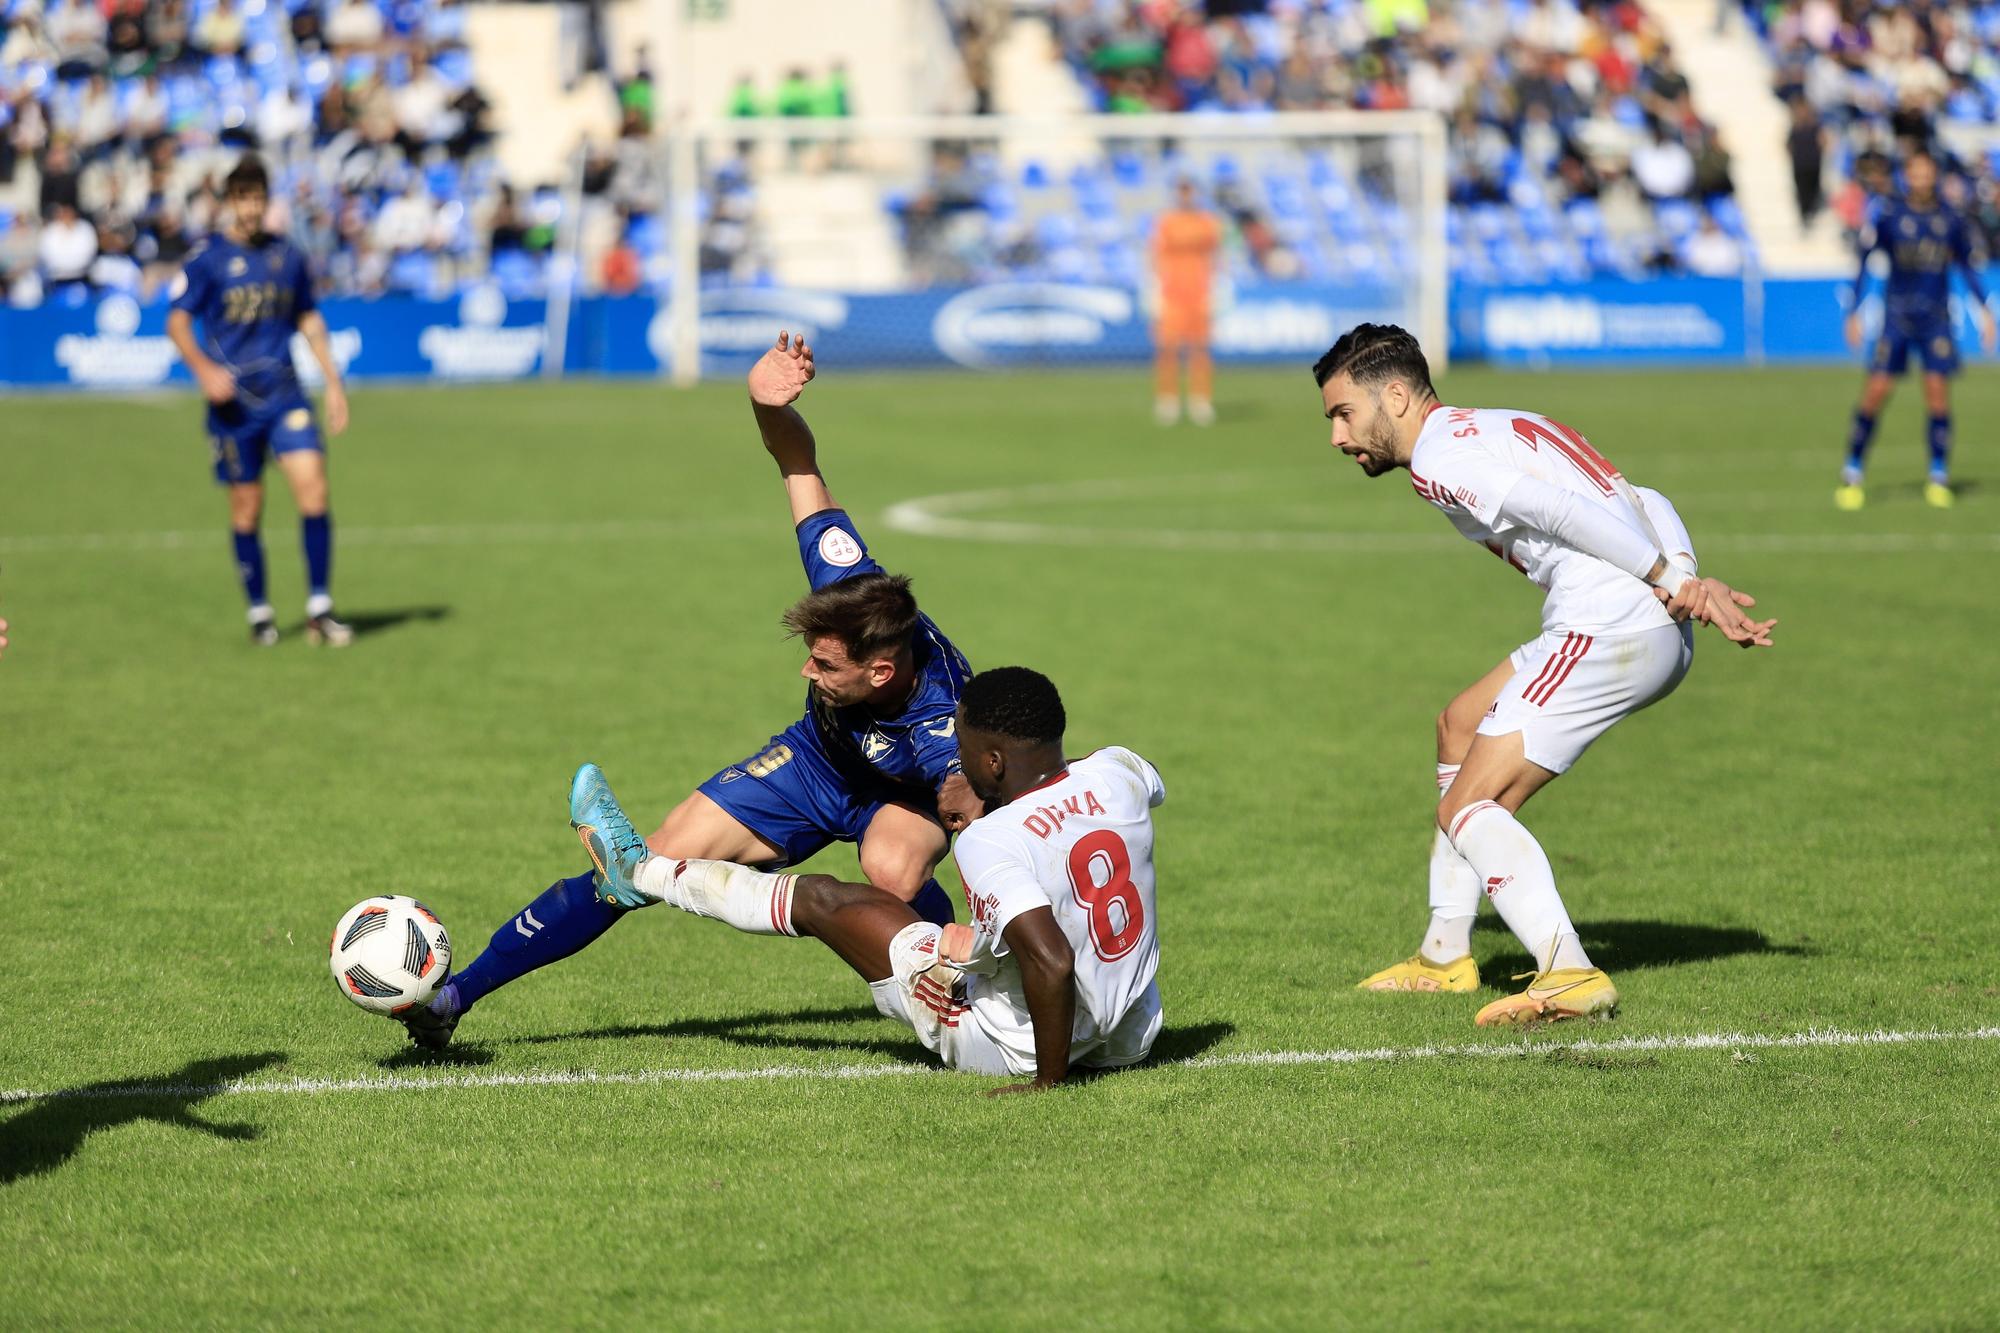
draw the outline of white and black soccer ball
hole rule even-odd
[[[359,902],[342,917],[332,933],[330,963],[332,974],[343,995],[370,1013],[393,1016],[413,1006],[428,1002],[445,982],[450,970],[451,947],[447,931],[434,913],[412,897],[388,894]]]

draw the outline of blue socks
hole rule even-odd
[[[532,971],[567,958],[591,944],[628,912],[599,900],[590,873],[557,882],[494,933],[486,950],[447,984],[432,1001],[431,1008],[444,1017],[465,1012],[486,995]],[[955,920],[950,897],[934,878],[926,883],[910,904],[923,920],[942,926]]]
[[[1877,423],[1876,418],[1857,409],[1854,413],[1846,460],[1845,479],[1848,484],[1859,484]]]
[[[930,879],[919,891],[909,904],[923,920],[941,926],[951,924],[955,921],[953,906],[949,895],[935,879]]]
[[[487,948],[442,990],[431,1007],[440,1014],[463,1012],[492,991],[534,970],[565,959],[595,941],[628,912],[603,902],[596,895],[590,872],[557,882],[495,932]]]
[[[327,597],[330,581],[332,534],[331,512],[322,515],[303,517],[301,521],[302,541],[307,568],[309,593],[316,599]]]
[[[248,602],[253,608],[266,605],[266,581],[264,552],[259,533],[244,533],[231,531],[237,567]]]
[[[1949,415],[1931,416],[1928,420],[1927,440],[1929,451],[1929,481],[1939,485],[1949,484],[1949,457],[1951,438],[1951,419]]]

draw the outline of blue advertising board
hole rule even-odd
[[[1135,364],[1151,357],[1148,315],[1134,291],[1113,285],[1004,283],[893,294],[745,287],[704,290],[700,324],[705,372],[735,374],[759,354],[780,326],[804,333],[843,368]],[[1453,287],[1449,328],[1453,357],[1524,367],[1858,360],[1842,336],[1846,284],[1835,279],[1763,281],[1670,277],[1561,284]],[[524,378],[540,373],[548,337],[546,302],[510,299],[486,284],[447,301],[399,297],[328,300],[322,304],[336,357],[349,377],[450,381]],[[127,389],[189,382],[165,334],[166,305],[118,295],[0,312],[0,385]],[[1395,318],[1408,304],[1393,287],[1295,283],[1244,287],[1216,312],[1213,346],[1223,363],[1309,363],[1345,329],[1362,320]],[[670,332],[664,306],[644,296],[580,299],[571,311],[561,359],[566,373],[652,377],[670,369]],[[1968,303],[1960,303],[1960,344],[1968,354],[1977,346]],[[317,374],[299,339],[294,355],[309,380]]]

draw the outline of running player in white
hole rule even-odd
[[[1443,511],[1461,533],[1515,567],[1546,592],[1540,633],[1453,700],[1437,720],[1439,804],[1430,873],[1431,922],[1417,954],[1361,981],[1362,990],[1474,992],[1480,983],[1469,940],[1482,893],[1535,960],[1537,972],[1525,991],[1482,1007],[1474,1021],[1483,1026],[1611,1014],[1618,1002],[1617,988],[1584,952],[1555,884],[1548,856],[1515,814],[1534,793],[1563,772],[1614,723],[1670,694],[1686,673],[1692,658],[1691,620],[1713,625],[1739,646],[1770,646],[1775,620],[1753,621],[1742,612],[1754,599],[1696,571],[1694,548],[1673,506],[1659,492],[1632,487],[1578,432],[1537,414],[1501,409],[1452,408],[1440,404],[1417,340],[1399,327],[1362,324],[1343,336],[1313,367],[1335,447],[1372,476],[1407,467],[1417,493]]]
[[[924,1046],[955,1070],[1025,1079],[995,1093],[1041,1090],[1061,1082],[1072,1067],[1113,1068],[1144,1060],[1161,1028],[1151,810],[1165,799],[1163,783],[1151,765],[1130,750],[1112,746],[1073,762],[1063,759],[1064,709],[1053,683],[1027,668],[1008,667],[977,674],[962,691],[955,729],[964,775],[988,810],[961,833],[956,850],[974,921],[938,927],[889,892],[820,875],[771,874],[728,862],[672,859],[649,852],[593,765],[584,765],[572,786],[572,819],[601,874],[616,886],[752,933],[818,937],[867,981],[878,1010],[911,1026]]]

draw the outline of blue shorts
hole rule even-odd
[[[835,841],[858,843],[879,809],[906,797],[884,784],[859,784],[835,766],[826,751],[810,718],[804,718],[774,737],[758,753],[715,774],[698,788],[737,820],[783,851],[783,861],[761,868],[770,869],[801,863]]]
[[[1874,372],[1899,377],[1906,373],[1912,349],[1917,351],[1925,373],[1953,376],[1960,366],[1954,340],[1948,328],[1899,328],[1892,323],[1885,327],[1875,341],[1870,354],[1870,369]]]
[[[220,484],[238,484],[259,481],[268,455],[323,448],[311,406],[302,393],[293,390],[252,406],[241,396],[226,403],[209,405],[206,424],[213,448],[214,475]]]

